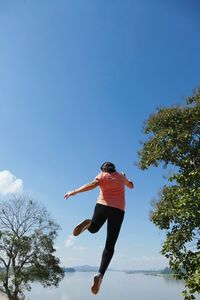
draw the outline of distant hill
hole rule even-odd
[[[78,272],[97,272],[99,268],[95,266],[83,265],[81,266],[77,266],[66,268],[65,269],[66,272],[73,272],[77,271]]]
[[[85,265],[81,265],[83,266],[76,266],[73,268],[77,271],[82,272],[94,272],[92,271],[97,272],[99,268],[95,266]]]
[[[170,268],[166,267],[166,268],[159,270],[118,270],[110,269],[109,267],[108,271],[117,271],[124,272],[128,274],[137,274],[139,273],[147,275],[172,275],[173,273],[173,272]],[[65,268],[65,272],[71,272],[69,273],[76,272],[98,272],[99,267],[95,266],[85,265],[80,265],[82,266],[77,266],[69,267]]]
[[[75,272],[75,269],[70,267],[69,268],[65,268],[64,271],[70,273],[71,273]]]
[[[95,266],[85,265],[80,265],[82,266],[77,266],[65,268],[65,272],[77,272],[75,271],[80,272],[98,272],[99,268],[100,267]],[[110,269],[107,270],[110,271],[114,271],[116,270]]]

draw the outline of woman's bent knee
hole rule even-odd
[[[99,231],[99,227],[98,227],[93,224],[92,223],[88,229],[89,232],[91,233],[95,233]]]

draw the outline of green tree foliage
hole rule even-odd
[[[7,294],[9,300],[16,300],[24,297],[24,291],[31,289],[31,282],[37,281],[41,283],[44,287],[52,285],[57,286],[64,275],[64,271],[59,265],[59,259],[54,256],[55,251],[54,246],[54,239],[56,238],[59,227],[54,220],[51,219],[46,209],[40,206],[37,202],[32,200],[25,196],[21,195],[0,203],[0,267],[2,268],[0,274],[0,291]]]
[[[194,293],[200,293],[200,90],[197,90],[194,95],[188,98],[185,105],[180,107],[160,108],[157,112],[150,116],[145,125],[145,132],[148,138],[144,143],[139,154],[140,159],[139,164],[142,170],[148,169],[151,166],[157,166],[162,163],[164,167],[170,166],[175,171],[169,178],[169,184],[163,187],[158,200],[154,203],[151,218],[152,222],[160,229],[167,230],[166,239],[162,248],[162,254],[169,258],[169,264],[177,279],[185,279],[186,289],[183,293],[186,300],[195,299]]]

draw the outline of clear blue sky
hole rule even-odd
[[[135,190],[127,191],[127,207],[126,216],[111,267],[125,269],[157,268],[165,266],[166,262],[159,253],[164,236],[149,220],[150,201],[158,192],[161,186],[166,182],[162,176],[166,171],[153,169],[146,172],[140,171],[134,164],[138,159],[137,152],[140,148],[140,141],[145,139],[142,129],[144,122],[157,107],[180,103],[198,87],[200,80],[200,5],[198,0],[185,1],[139,0],[78,0],[74,1],[62,0],[6,1],[0,0],[0,149],[0,172],[7,170],[23,182],[23,191],[43,203],[62,228],[56,243],[59,257],[64,265],[69,266],[84,264],[98,265],[105,239],[105,227],[96,236],[86,233],[74,239],[70,236],[74,226],[83,219],[91,216],[98,194],[98,190],[80,194],[66,201],[63,198],[64,193],[92,180],[99,172],[100,165],[106,160],[114,162],[119,170],[124,172],[135,184]]]

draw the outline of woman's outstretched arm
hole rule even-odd
[[[124,174],[122,171],[122,174],[125,178],[125,184],[128,188],[133,189],[134,187],[134,186],[133,182],[126,178],[125,172]]]
[[[82,186],[77,189],[73,190],[75,191],[70,191],[65,194],[64,197],[66,199],[67,199],[71,196],[75,195],[79,193],[91,190],[95,188],[99,185],[99,181],[97,180],[95,180],[91,182]]]

